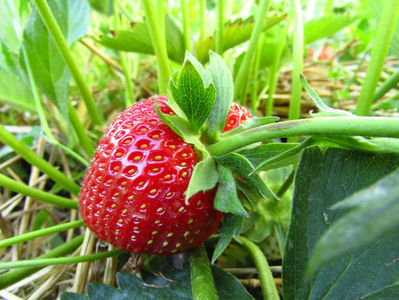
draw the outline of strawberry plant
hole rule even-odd
[[[399,122],[397,111],[399,1],[394,0],[335,3],[331,1],[262,1],[243,3],[228,1],[157,1],[8,0],[0,2],[0,101],[1,105],[0,148],[0,297],[8,299],[395,299],[399,293],[398,277],[399,179]],[[318,60],[304,53],[316,53]],[[357,59],[348,66],[348,59]]]

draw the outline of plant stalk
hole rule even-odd
[[[91,93],[87,85],[85,80],[82,75],[77,66],[67,43],[63,35],[61,30],[50,9],[46,0],[34,0],[34,4],[35,4],[42,19],[50,33],[59,51],[70,71],[81,94],[87,108],[88,113],[90,116],[91,120],[94,125],[102,126],[103,122],[95,103]]]
[[[28,267],[26,268],[12,270],[6,273],[0,275],[0,289],[3,289],[25,278],[41,269],[41,267]],[[83,240],[84,234],[76,237],[70,241],[63,244],[38,257],[37,259],[51,258],[56,257],[60,257],[71,253],[77,249],[81,244]]]
[[[220,156],[246,146],[259,142],[275,138],[279,138],[299,136],[354,136],[377,137],[399,137],[399,118],[385,117],[322,117],[320,118],[304,119],[287,121],[261,126],[230,136],[223,138],[218,142],[207,147],[207,150],[214,156]]]
[[[37,230],[16,236],[2,240],[0,242],[0,248],[2,248],[10,246],[15,244],[20,243],[40,237],[53,234],[56,233],[65,231],[71,229],[77,228],[83,226],[84,224],[83,220],[76,220],[78,221],[74,221],[66,223],[45,228]]]
[[[265,300],[279,300],[280,298],[268,263],[264,255],[258,246],[251,241],[242,236],[239,239],[251,255],[254,261],[256,268],[258,272],[263,294]]]
[[[383,2],[384,6],[379,25],[376,34],[376,38],[371,53],[370,61],[367,70],[355,111],[356,114],[366,116],[370,114],[371,107],[375,90],[387,55],[395,28],[399,15],[399,1],[395,0],[387,0]]]
[[[165,36],[164,32],[162,32],[162,26],[160,26],[157,10],[156,9],[153,0],[143,0],[144,9],[148,27],[155,52],[157,58],[158,68],[158,74],[159,94],[166,94],[167,90],[168,83],[171,72],[168,57]]]
[[[301,93],[302,88],[300,80],[300,74],[302,73],[303,65],[303,49],[304,45],[303,38],[303,24],[301,4],[300,0],[291,0],[291,9],[293,17],[293,59],[292,82],[292,86],[290,103],[289,108],[289,120],[300,119]]]
[[[216,2],[217,10],[217,26],[216,33],[215,50],[218,54],[222,55],[223,51],[222,45],[223,41],[224,21],[225,1],[226,0],[219,0]]]
[[[190,251],[190,271],[192,288],[193,298],[195,300],[201,300],[205,299],[210,300],[217,300],[218,297],[208,257],[205,248],[203,244],[194,249]]]
[[[200,40],[202,41],[205,39],[206,35],[206,0],[201,0],[199,1],[200,5],[200,10],[199,8],[200,14]]]
[[[264,26],[269,5],[269,0],[262,0],[259,5],[258,13],[256,15],[254,28],[251,35],[248,47],[234,82],[235,84],[234,94],[236,99],[240,97],[247,89],[247,85],[250,71],[251,67],[251,63],[254,56],[259,38]],[[245,97],[241,97],[240,102],[243,106],[245,103]]]
[[[67,208],[78,209],[78,202],[73,200],[56,195],[37,189],[31,187],[25,184],[12,179],[0,173],[0,186],[4,187],[15,192],[20,193],[24,195],[41,201],[47,203]]]
[[[183,33],[184,38],[184,42],[185,50],[189,52],[191,52],[191,43],[190,36],[191,38],[190,31],[189,15],[188,8],[188,4],[186,0],[181,0],[180,2],[182,15]]]
[[[82,256],[57,257],[55,258],[38,258],[30,260],[23,260],[8,262],[0,262],[0,270],[18,268],[41,267],[64,264],[72,264],[93,261],[115,256],[122,254],[125,251],[118,249],[94,254]]]
[[[397,70],[394,74],[387,79],[377,90],[374,95],[372,103],[373,102],[375,102],[383,97],[387,92],[396,87],[399,82],[399,70]]]
[[[56,182],[63,186],[64,188],[72,193],[77,195],[80,191],[80,187],[63,173],[57,169],[52,165],[39,156],[33,151],[25,145],[22,141],[18,140],[15,136],[6,130],[3,125],[0,124],[0,140],[6,144],[14,150],[18,154],[24,159],[31,164],[35,166],[41,171],[46,174],[52,179]]]

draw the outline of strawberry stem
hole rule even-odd
[[[41,269],[41,267],[28,267],[26,268],[12,270],[6,273],[0,275],[0,289],[3,289],[25,278]],[[80,246],[83,240],[84,235],[80,235],[69,241],[38,257],[38,259],[57,257],[63,256],[73,252]]]
[[[247,250],[248,250],[251,255],[253,259],[258,272],[263,294],[265,300],[279,300],[280,298],[268,263],[265,256],[257,245],[243,236],[242,235],[239,239]]]
[[[0,173],[0,186],[16,192],[36,199],[42,201],[46,203],[52,204],[67,208],[78,209],[78,202],[70,199],[49,193],[31,187],[25,184],[12,179]]]
[[[46,174],[52,179],[59,184],[72,193],[77,195],[80,191],[80,187],[63,173],[57,169],[52,165],[39,156],[22,142],[9,132],[0,124],[0,140],[11,148],[24,159],[31,164],[37,167],[41,171]]]
[[[83,220],[76,220],[78,221],[74,221],[63,224],[53,226],[37,230],[16,236],[6,239],[0,241],[0,248],[2,248],[10,246],[15,244],[20,243],[40,237],[64,231],[71,229],[77,228],[84,225],[82,224],[84,224]]]
[[[220,156],[241,148],[255,143],[272,139],[296,136],[354,136],[377,137],[399,137],[399,118],[383,117],[323,117],[319,118],[305,119],[287,121],[265,125],[250,129],[221,139],[221,141],[207,147],[208,152],[213,156]],[[394,152],[398,151],[397,146],[393,140],[391,144],[387,141],[387,146],[393,146],[389,150]]]
[[[21,260],[17,261],[7,262],[0,263],[0,270],[16,268],[37,267],[42,267],[54,265],[79,263],[92,261],[104,259],[110,257],[119,255],[125,252],[119,249],[115,249],[113,250],[90,255],[80,256],[81,255],[76,256],[62,257],[42,258],[38,258],[30,260]]]
[[[193,298],[195,300],[200,300],[204,299],[213,300],[217,300],[218,297],[207,253],[203,244],[194,249],[190,251],[190,271],[192,288]]]

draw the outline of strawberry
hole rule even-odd
[[[182,252],[203,242],[215,231],[223,214],[213,208],[215,189],[195,194],[185,204],[185,194],[194,167],[199,160],[192,146],[186,143],[159,119],[153,103],[154,99],[150,98],[141,101],[127,109],[113,121],[101,139],[83,182],[80,197],[80,212],[88,228],[101,239],[128,252],[164,255]],[[231,130],[251,116],[246,109],[233,103],[228,119],[225,130]],[[165,114],[174,114],[167,104],[167,96],[159,96],[157,102],[161,111]]]

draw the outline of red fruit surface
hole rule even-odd
[[[194,167],[198,161],[196,153],[191,145],[186,143],[159,119],[153,103],[154,97],[141,101],[127,109],[113,121],[101,139],[83,182],[80,197],[80,212],[87,227],[101,239],[128,252],[167,255],[181,252],[198,245],[207,239],[216,229],[223,214],[215,210],[213,204],[215,189],[198,193],[190,198],[186,206],[185,201],[185,194]],[[251,117],[247,110],[233,103],[226,126],[225,131],[232,129]],[[174,114],[167,104],[167,96],[159,96],[157,102],[161,111],[166,114]]]

